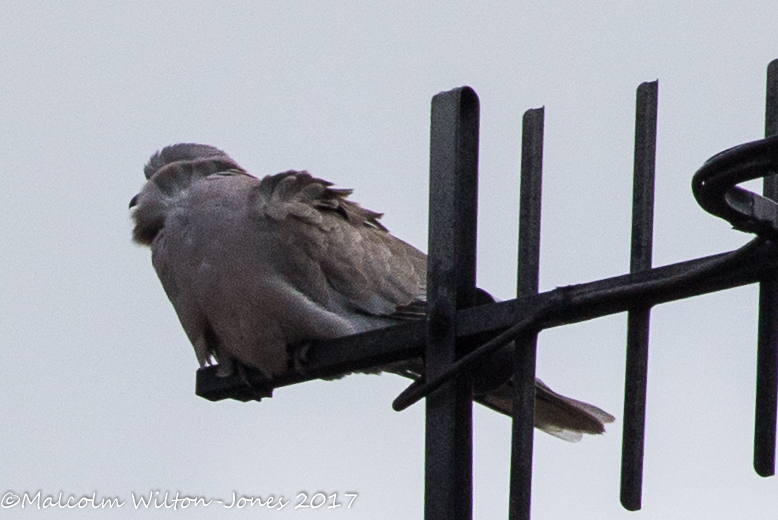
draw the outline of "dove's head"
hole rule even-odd
[[[178,162],[183,161],[188,162],[205,160],[208,161],[219,160],[232,164],[234,168],[240,169],[236,162],[224,152],[212,146],[192,143],[181,143],[166,147],[152,155],[144,169],[144,174],[147,179],[151,179],[154,174],[166,166]]]
[[[161,228],[169,211],[193,183],[215,173],[224,172],[245,172],[229,155],[213,146],[189,143],[182,143],[169,146],[153,154],[144,168],[144,174],[148,180],[145,186],[130,202],[130,208],[134,208],[133,217],[136,224],[132,234],[135,241],[142,244],[150,244]]]

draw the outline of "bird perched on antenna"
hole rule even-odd
[[[221,375],[228,375],[246,365],[270,380],[296,368],[290,357],[291,347],[315,340],[339,337],[396,324],[401,320],[424,319],[426,295],[426,255],[389,233],[379,221],[381,215],[348,200],[351,190],[333,188],[331,183],[314,177],[304,171],[289,171],[259,179],[249,174],[223,151],[207,145],[178,143],[153,154],[144,170],[148,182],[132,200],[135,241],[151,247],[153,266],[191,342],[201,367],[218,360]],[[582,434],[599,434],[614,417],[596,407],[558,394],[537,379],[536,386],[535,427],[566,440],[579,440]],[[482,368],[474,386],[476,401],[511,415],[513,392],[504,360]],[[424,376],[422,360],[411,360],[380,369],[416,378]]]

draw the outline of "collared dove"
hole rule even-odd
[[[145,168],[146,185],[132,200],[135,242],[152,247],[152,263],[202,366],[218,360],[223,376],[242,364],[257,370],[269,380],[290,370],[289,347],[314,340],[338,337],[396,324],[401,319],[423,319],[426,288],[426,255],[390,234],[379,221],[380,215],[346,199],[352,190],[332,188],[332,184],[302,171],[289,171],[258,179],[248,173],[224,152],[208,145],[176,144],[153,154]],[[596,407],[558,394],[537,379],[536,388],[535,427],[566,440],[578,441],[583,433],[598,434],[615,418]],[[476,400],[510,416],[513,402],[508,357],[480,369],[496,368],[494,377],[475,384]],[[424,372],[421,359],[383,368],[405,376],[418,377]],[[510,356],[510,349],[503,349],[502,356]]]

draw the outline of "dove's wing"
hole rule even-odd
[[[413,311],[426,297],[426,256],[415,248],[389,234],[379,221],[380,214],[369,211],[346,199],[351,191],[331,188],[331,184],[303,172],[287,172],[263,178],[251,204],[258,218],[268,220],[267,227],[273,226],[284,236],[285,251],[277,256],[277,266],[293,287],[333,312],[337,312],[354,320],[358,329],[373,328],[360,322],[360,317],[395,317]],[[383,327],[387,322],[375,322]]]

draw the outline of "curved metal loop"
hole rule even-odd
[[[757,178],[778,174],[778,135],[768,138],[739,145],[719,153],[708,159],[694,175],[692,181],[692,191],[697,201],[706,211],[731,223],[735,229],[756,234],[770,240],[778,240],[778,202],[736,186],[740,183]]]

